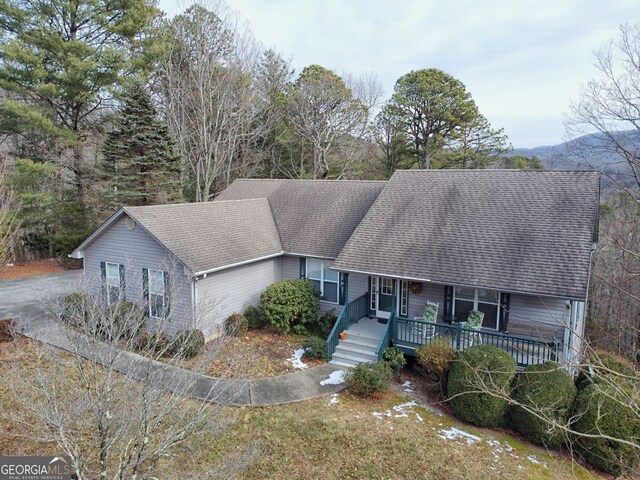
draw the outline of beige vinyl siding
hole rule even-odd
[[[511,294],[508,329],[508,333],[518,335],[532,336],[550,340],[555,338],[562,341],[564,334],[564,329],[569,319],[570,312],[566,300],[555,298]]]
[[[258,306],[260,299],[260,295],[267,287],[281,278],[281,259],[277,257],[217,272],[197,281],[197,327],[204,331],[206,338],[217,334],[219,329],[224,326],[224,322],[230,314],[244,311],[248,305]]]
[[[132,231],[126,225],[125,216],[106,229],[99,237],[87,247],[84,253],[84,272],[86,285],[90,292],[98,297],[102,292],[100,262],[110,262],[125,265],[125,299],[143,305],[142,268],[167,271],[170,275],[171,289],[171,319],[164,330],[171,334],[182,328],[186,328],[191,325],[192,316],[191,299],[191,277],[185,274],[184,266],[138,224]],[[149,326],[154,327],[151,320]]]

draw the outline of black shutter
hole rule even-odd
[[[507,331],[509,319],[510,301],[510,294],[504,292],[500,294],[500,331],[506,333]]]
[[[339,273],[339,289],[340,287],[339,295],[339,305],[345,305],[348,301],[347,296],[348,298],[348,281],[349,273]]]
[[[147,268],[142,268],[142,276],[143,298],[145,312],[145,315],[149,315],[149,272]]]
[[[100,262],[101,282],[101,290],[103,298],[107,300],[106,275],[106,263],[103,261]]]
[[[170,310],[171,306],[170,297],[171,292],[170,287],[170,283],[169,276],[168,272],[163,272],[164,278],[164,294],[165,298],[164,313],[164,318],[168,318],[170,314]]]
[[[453,286],[444,286],[444,297],[443,316],[446,320],[450,322],[451,317],[453,308],[452,309],[453,295]]]
[[[306,258],[304,257],[300,257],[299,260],[299,278],[306,278]]]
[[[375,316],[375,312],[371,309],[372,289],[372,277],[368,275],[368,294],[369,292],[368,302],[369,316],[371,317]]]
[[[119,265],[119,274],[120,286],[119,299],[122,300],[126,300],[126,293],[125,272],[125,266],[123,265]]]

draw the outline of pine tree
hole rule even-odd
[[[171,138],[165,123],[160,120],[156,109],[149,94],[140,82],[134,82],[126,92],[122,106],[115,118],[114,127],[107,135],[102,147],[102,157],[99,167],[99,175],[104,187],[104,197],[108,207],[112,210],[124,205],[137,206],[176,202],[182,200],[180,178],[181,165],[179,157],[175,152],[175,143]]]

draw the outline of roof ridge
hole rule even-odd
[[[583,170],[575,169],[560,170],[516,169],[494,169],[488,168],[486,169],[398,169],[394,171],[394,174],[398,172],[405,173],[425,173],[434,172],[432,173],[457,172],[473,173],[484,172],[502,172],[525,173],[534,173],[539,174],[544,173],[548,174],[559,173],[593,173],[600,174],[600,172],[594,169],[581,169]]]
[[[266,197],[258,197],[254,198],[241,199],[219,200],[213,200],[205,202],[194,202],[172,203],[163,204],[155,205],[133,206],[126,206],[120,207],[126,211],[132,209],[138,209],[143,208],[148,209],[153,208],[183,206],[208,205],[212,205],[229,202],[241,202],[262,200],[266,200]]]
[[[338,183],[336,182],[345,183],[386,183],[388,180],[378,180],[356,179],[342,179],[344,180],[336,179],[279,179],[257,178],[238,178],[234,180],[234,182],[247,181],[269,181],[292,182],[307,182]]]

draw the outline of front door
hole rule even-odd
[[[390,315],[397,307],[397,280],[383,277],[378,277],[376,282],[377,284],[377,296],[376,317],[388,319]]]

